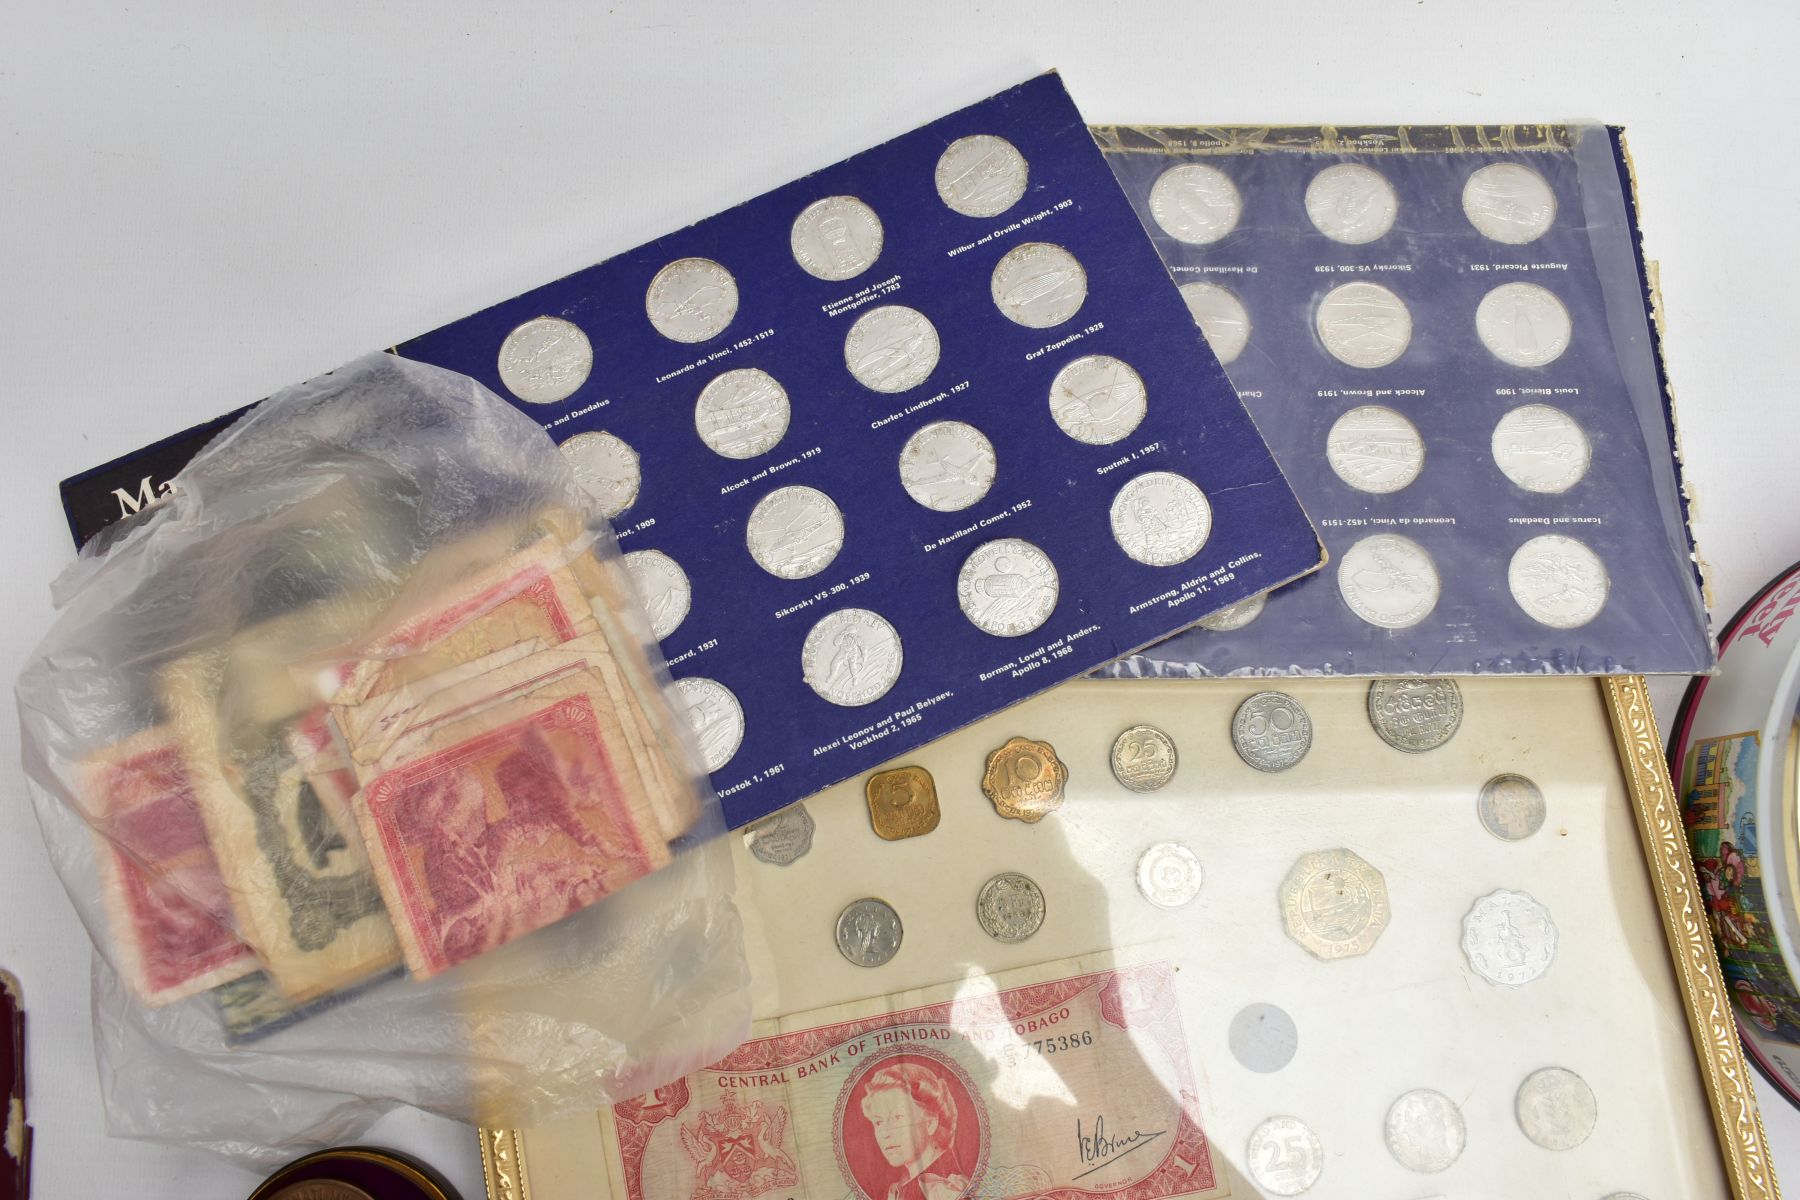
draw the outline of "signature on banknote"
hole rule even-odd
[[[1082,1120],[1078,1117],[1076,1123],[1076,1139],[1078,1153],[1082,1162],[1098,1164],[1089,1171],[1073,1176],[1077,1180],[1122,1156],[1151,1143],[1166,1133],[1166,1129],[1149,1131],[1136,1130],[1126,1134],[1111,1135],[1106,1129],[1104,1115],[1095,1115],[1090,1133],[1085,1131]]]

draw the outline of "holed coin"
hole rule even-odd
[[[1166,786],[1173,778],[1177,765],[1177,753],[1173,741],[1165,732],[1152,726],[1140,724],[1132,726],[1120,734],[1112,747],[1111,766],[1115,778],[1126,788],[1135,792],[1152,792]]]
[[[636,500],[641,484],[640,462],[638,454],[628,443],[608,432],[587,432],[574,435],[559,446],[577,481],[599,504],[607,519],[615,518],[631,507]]]
[[[1609,574],[1600,558],[1580,540],[1564,535],[1542,535],[1526,541],[1514,553],[1508,567],[1508,586],[1519,607],[1532,619],[1553,629],[1573,629],[1586,624],[1599,614],[1607,602],[1610,588]]]
[[[1230,632],[1243,628],[1261,616],[1267,601],[1267,593],[1259,593],[1218,610],[1198,621],[1199,626],[1214,632]]]
[[[789,865],[810,851],[815,830],[814,820],[803,803],[796,803],[752,824],[745,830],[748,846],[753,856],[765,863],[777,866]]]
[[[1368,690],[1367,705],[1371,724],[1381,739],[1396,749],[1410,753],[1428,752],[1447,743],[1459,729],[1463,714],[1463,704],[1458,685],[1452,679],[1397,678],[1375,680]]]
[[[1049,399],[1052,415],[1059,428],[1070,437],[1089,445],[1108,445],[1123,439],[1136,429],[1147,413],[1147,391],[1140,375],[1126,363],[1110,355],[1088,355],[1070,362],[1059,371],[1052,382]]]
[[[921,312],[903,305],[887,305],[870,310],[857,319],[846,336],[844,352],[847,369],[860,384],[879,393],[899,393],[919,385],[927,379],[939,361],[940,343],[934,326]]]
[[[1525,1079],[1516,1093],[1515,1112],[1520,1128],[1531,1141],[1546,1149],[1560,1151],[1573,1149],[1587,1140],[1597,1123],[1597,1101],[1591,1089],[1577,1073],[1559,1067],[1539,1069]]]
[[[1059,596],[1059,578],[1053,563],[1040,548],[1022,539],[1008,538],[988,542],[972,551],[958,573],[957,596],[962,613],[978,628],[994,636],[1009,637],[1025,635],[1040,627],[1052,615]]]
[[[1035,823],[1062,805],[1069,772],[1049,743],[1014,736],[988,756],[981,787],[1002,817]]]
[[[1211,506],[1201,489],[1182,476],[1166,471],[1151,471],[1138,476],[1118,489],[1110,509],[1111,528],[1116,542],[1133,560],[1152,566],[1172,566],[1189,560],[1205,545],[1212,527]]]
[[[1544,975],[1554,958],[1559,933],[1547,909],[1526,893],[1499,889],[1476,900],[1463,922],[1462,950],[1475,973],[1495,984],[1516,989]]]
[[[1278,772],[1291,768],[1305,757],[1312,743],[1312,724],[1303,707],[1291,697],[1279,692],[1267,691],[1254,694],[1240,704],[1233,719],[1232,740],[1234,748],[1242,760],[1259,771]]]
[[[622,560],[640,601],[648,614],[653,634],[659,641],[668,637],[678,628],[689,612],[691,601],[691,585],[686,573],[674,559],[660,550],[641,550],[624,555]]]
[[[1235,1015],[1229,1027],[1228,1042],[1233,1056],[1247,1069],[1260,1073],[1272,1073],[1285,1067],[1293,1058],[1297,1050],[1298,1032],[1292,1017],[1284,1010],[1274,1004],[1259,1002],[1247,1006]]]
[[[1163,232],[1187,245],[1207,245],[1221,240],[1237,226],[1242,210],[1241,196],[1231,178],[1218,168],[1203,164],[1184,164],[1164,170],[1152,187],[1149,204],[1153,220]]]
[[[1583,430],[1568,414],[1547,404],[1526,404],[1510,411],[1496,424],[1490,444],[1495,464],[1513,484],[1527,491],[1542,494],[1556,494],[1565,492],[1583,479],[1591,460],[1591,446]]]
[[[1195,899],[1203,883],[1203,872],[1199,860],[1189,848],[1177,842],[1161,842],[1150,846],[1140,858],[1137,867],[1137,881],[1140,892],[1153,904],[1166,909],[1181,908]]]
[[[1296,861],[1281,885],[1280,898],[1284,927],[1289,937],[1317,958],[1328,961],[1367,954],[1391,920],[1391,910],[1384,876],[1376,869],[1347,848],[1305,853]]]
[[[802,651],[803,676],[811,690],[834,705],[854,707],[871,703],[887,693],[899,678],[903,662],[902,640],[892,624],[875,612],[859,608],[845,608],[822,617],[807,634]]]
[[[1542,792],[1531,779],[1515,773],[1506,773],[1493,777],[1482,786],[1477,799],[1478,818],[1485,829],[1496,838],[1507,841],[1518,841],[1530,837],[1542,827],[1547,815],[1547,805]]]
[[[1399,629],[1418,624],[1435,609],[1440,589],[1438,573],[1430,554],[1418,543],[1399,534],[1377,534],[1360,539],[1347,550],[1340,561],[1337,578],[1340,595],[1352,612],[1364,621],[1381,628]]]
[[[1458,1107],[1449,1097],[1431,1089],[1416,1089],[1402,1094],[1389,1108],[1385,1121],[1385,1137],[1390,1152],[1401,1165],[1414,1172],[1435,1173],[1448,1169],[1460,1156],[1466,1145],[1466,1125]]]
[[[1306,189],[1304,201],[1309,219],[1320,232],[1342,244],[1364,244],[1379,239],[1391,229],[1397,215],[1398,199],[1394,188],[1378,171],[1357,163],[1341,163],[1324,169],[1314,176]]]
[[[727,371],[710,381],[701,391],[695,406],[695,427],[701,439],[714,453],[730,459],[748,459],[765,453],[781,441],[790,423],[790,406],[787,392],[774,377],[759,369],[746,368]]]
[[[1013,206],[1025,194],[1028,178],[1028,164],[1016,148],[1003,138],[992,135],[971,135],[954,141],[941,155],[935,168],[935,183],[938,194],[945,205],[961,215],[980,218],[997,216]]]
[[[1334,288],[1320,301],[1315,318],[1315,328],[1323,344],[1331,355],[1347,365],[1368,369],[1386,366],[1401,357],[1410,342],[1412,327],[1410,312],[1399,296],[1384,286],[1370,282],[1351,282]]]
[[[1068,320],[1079,311],[1087,296],[1087,275],[1082,265],[1069,251],[1058,245],[1039,242],[1017,246],[1000,259],[991,274],[991,297],[1003,315],[1013,322],[1031,328],[1049,328]]]
[[[900,840],[929,833],[939,825],[940,808],[933,778],[924,767],[908,766],[873,773],[865,783],[865,795],[874,832],[884,840]]]
[[[1027,940],[1042,926],[1046,913],[1045,899],[1039,886],[1027,876],[1016,872],[1002,872],[986,882],[978,894],[976,908],[979,925],[989,936],[1003,943],[1018,943]]]
[[[506,335],[498,355],[498,372],[503,385],[521,400],[535,404],[557,403],[572,395],[590,376],[593,360],[591,343],[579,327],[562,318],[541,316],[522,323]]]
[[[1249,1173],[1258,1187],[1276,1196],[1289,1197],[1301,1195],[1317,1183],[1323,1171],[1324,1161],[1322,1146],[1316,1133],[1302,1121],[1288,1116],[1270,1117],[1255,1128],[1247,1144],[1246,1161]]]
[[[1425,445],[1413,424],[1399,412],[1381,405],[1365,405],[1348,410],[1334,423],[1327,436],[1326,450],[1328,463],[1340,479],[1352,488],[1374,494],[1387,494],[1404,489],[1418,477],[1424,463]]]
[[[1536,367],[1547,365],[1561,356],[1569,345],[1572,333],[1572,319],[1566,306],[1552,291],[1539,285],[1525,282],[1513,282],[1498,286],[1487,293],[1477,307],[1475,321],[1480,340],[1496,357],[1513,366]]]
[[[883,965],[895,957],[903,938],[903,928],[897,912],[884,901],[874,898],[863,898],[854,901],[841,912],[836,924],[836,944],[841,954],[854,965],[871,968]]]
[[[709,773],[718,771],[732,759],[741,745],[745,731],[745,718],[742,708],[734,694],[722,684],[707,678],[692,677],[675,680],[675,687],[685,706],[704,769]]]
[[[695,343],[707,340],[724,331],[736,314],[739,300],[737,285],[731,273],[719,263],[703,258],[691,257],[674,261],[661,269],[653,279],[646,293],[646,312],[653,327],[664,337],[681,343]]]
[[[1461,198],[1463,210],[1470,223],[1486,238],[1507,244],[1522,245],[1535,240],[1549,230],[1554,221],[1557,208],[1554,192],[1540,174],[1531,168],[1515,163],[1494,163],[1476,170],[1465,183]]]
[[[913,500],[927,508],[941,512],[959,511],[978,502],[986,495],[995,480],[997,465],[993,445],[980,430],[964,422],[946,420],[926,424],[909,437],[899,456],[899,473],[904,489]]]
[[[1237,295],[1225,286],[1208,282],[1190,282],[1181,286],[1179,290],[1192,318],[1221,365],[1228,365],[1237,359],[1246,347],[1252,328],[1249,313]]]
[[[793,223],[790,240],[793,257],[805,271],[817,278],[829,281],[846,281],[868,269],[880,255],[884,237],[881,221],[869,206],[853,196],[832,196],[816,201],[803,210]]]
[[[836,558],[846,538],[842,514],[830,497],[814,488],[796,485],[779,488],[762,498],[753,509],[746,524],[746,542],[752,558],[766,571],[782,579],[807,578],[823,570]]]

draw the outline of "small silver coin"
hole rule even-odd
[[[978,923],[989,936],[1000,942],[1014,944],[1027,940],[1041,928],[1046,914],[1045,898],[1039,886],[1029,877],[1017,872],[1003,872],[991,878],[979,891],[976,906]]]
[[[1476,310],[1476,328],[1481,341],[1497,358],[1513,366],[1540,367],[1555,361],[1569,346],[1572,333],[1572,318],[1562,301],[1548,289],[1534,283],[1514,282],[1498,286],[1485,295]]]
[[[653,279],[646,293],[646,311],[652,326],[664,337],[680,343],[698,343],[716,336],[727,328],[737,312],[739,299],[736,281],[729,271],[717,262],[705,258],[691,257],[674,261],[661,269]]]
[[[1415,426],[1401,413],[1381,405],[1365,405],[1348,410],[1335,422],[1329,432],[1326,445],[1328,463],[1340,479],[1352,488],[1374,494],[1388,494],[1407,488],[1420,474],[1425,458],[1425,446]]]
[[[1255,1184],[1266,1192],[1283,1197],[1302,1195],[1318,1182],[1324,1167],[1323,1149],[1317,1134],[1303,1122],[1294,1117],[1278,1116],[1263,1121],[1251,1134],[1246,1149],[1246,1166]]]
[[[1567,413],[1546,404],[1528,404],[1511,410],[1497,423],[1490,443],[1495,464],[1510,481],[1524,490],[1542,494],[1558,494],[1566,491],[1582,480],[1591,461],[1591,446],[1584,432]]]
[[[1291,1062],[1297,1050],[1298,1032],[1292,1017],[1277,1005],[1259,1002],[1247,1006],[1235,1015],[1229,1027],[1228,1040],[1232,1055],[1247,1069],[1260,1073],[1272,1073],[1283,1068]]]
[[[519,399],[534,404],[558,403],[571,395],[590,377],[593,361],[592,344],[579,327],[562,318],[541,316],[522,323],[506,335],[498,355],[498,372],[505,387]]]
[[[560,450],[566,458],[577,481],[599,504],[608,520],[618,517],[635,503],[641,484],[640,461],[637,452],[623,440],[608,432],[579,433],[560,444]]]
[[[1324,346],[1331,355],[1347,365],[1367,369],[1383,367],[1399,359],[1410,343],[1412,328],[1410,312],[1399,296],[1384,286],[1370,282],[1352,282],[1334,288],[1320,301],[1315,318],[1315,328]]]
[[[807,486],[787,486],[771,492],[755,505],[746,523],[746,541],[751,557],[766,571],[782,579],[805,579],[825,569],[836,557],[845,541],[845,528],[840,510],[827,494]]]
[[[1304,202],[1309,219],[1320,232],[1340,243],[1359,245],[1377,240],[1391,230],[1397,214],[1398,200],[1394,187],[1377,171],[1361,164],[1342,163],[1326,168],[1314,175],[1306,190]]]
[[[996,477],[997,463],[993,445],[983,433],[971,425],[956,421],[937,421],[919,428],[905,443],[899,457],[899,476],[908,495],[920,505],[938,512],[960,511],[978,502],[988,493]]]
[[[1011,143],[995,135],[971,135],[954,141],[941,155],[935,168],[934,179],[938,194],[945,205],[961,215],[980,218],[997,216],[1013,206],[1025,192],[1029,174],[1028,163]]]
[[[1211,507],[1202,490],[1183,476],[1164,471],[1151,471],[1138,476],[1119,488],[1111,505],[1110,520],[1114,539],[1133,560],[1152,566],[1172,566],[1189,560],[1205,545],[1212,527]]]
[[[841,912],[836,923],[836,944],[841,954],[854,965],[871,968],[883,965],[892,959],[900,947],[903,936],[901,921],[896,911],[885,902],[874,898],[863,898],[854,901]]]
[[[1543,177],[1533,169],[1517,163],[1495,163],[1472,172],[1463,189],[1461,199],[1463,210],[1470,223],[1485,237],[1505,244],[1522,245],[1535,240],[1549,230],[1554,221],[1557,209],[1555,194]]]
[[[695,405],[695,425],[701,440],[715,453],[730,459],[748,459],[767,452],[780,442],[790,423],[790,406],[787,392],[775,378],[758,368],[728,370],[710,381],[701,391]]]
[[[1137,883],[1140,891],[1148,901],[1161,908],[1172,909],[1183,907],[1195,899],[1203,883],[1203,872],[1199,860],[1189,848],[1177,842],[1161,842],[1150,846],[1140,858],[1137,867]]]
[[[1117,737],[1111,751],[1111,770],[1118,782],[1131,791],[1145,793],[1158,790],[1171,782],[1177,767],[1177,752],[1172,739],[1163,731],[1153,726],[1140,724],[1128,728]]]
[[[1597,1125],[1597,1101],[1591,1089],[1577,1073],[1559,1067],[1539,1069],[1524,1080],[1515,1096],[1515,1112],[1520,1128],[1531,1141],[1546,1149],[1560,1151],[1574,1149],[1586,1141]]]
[[[1260,593],[1225,607],[1201,619],[1198,623],[1201,627],[1216,632],[1229,632],[1244,628],[1259,617],[1266,606],[1267,593]]]
[[[1486,980],[1503,987],[1518,988],[1537,979],[1547,971],[1555,956],[1558,931],[1547,909],[1526,893],[1501,888],[1478,899],[1464,919],[1461,947],[1472,969]]]
[[[1153,220],[1169,236],[1189,245],[1206,245],[1219,241],[1235,229],[1242,214],[1242,198],[1231,178],[1223,170],[1204,164],[1185,164],[1165,170],[1153,185],[1150,196],[1150,208]]]
[[[1363,620],[1380,628],[1395,629],[1407,628],[1424,620],[1436,606],[1440,590],[1439,576],[1430,554],[1420,544],[1399,534],[1376,534],[1361,539],[1347,550],[1340,561],[1337,578],[1340,595],[1350,610]]]
[[[1401,1094],[1389,1108],[1385,1122],[1385,1138],[1390,1152],[1401,1165],[1414,1172],[1435,1173],[1448,1169],[1460,1156],[1466,1145],[1467,1132],[1464,1119],[1458,1107],[1449,1097],[1431,1089],[1417,1089]]]
[[[1441,747],[1456,734],[1463,716],[1463,703],[1458,685],[1451,679],[1394,678],[1372,681],[1367,696],[1367,706],[1371,724],[1382,740],[1396,749],[1409,753],[1422,753]]]
[[[1339,848],[1301,854],[1284,878],[1278,894],[1284,929],[1290,938],[1320,961],[1334,961],[1364,955],[1371,951],[1391,919],[1391,905],[1383,874],[1348,848]]]
[[[1515,773],[1506,773],[1494,777],[1484,784],[1477,797],[1477,811],[1480,822],[1489,833],[1503,841],[1520,841],[1533,835],[1543,826],[1547,813],[1547,805],[1542,792],[1531,779]]]
[[[873,210],[856,197],[839,195],[821,199],[806,207],[793,222],[790,241],[793,256],[802,269],[817,278],[828,281],[848,280],[868,269],[880,255],[884,238],[883,226]]]
[[[802,648],[803,678],[815,693],[836,706],[854,707],[871,703],[887,693],[899,678],[903,662],[901,638],[891,623],[873,611],[847,607],[821,618],[809,631]]]
[[[709,773],[719,771],[734,757],[742,742],[745,731],[744,713],[735,695],[722,684],[708,678],[692,677],[675,680],[675,689],[685,705],[704,769]]]
[[[1225,286],[1203,281],[1183,284],[1179,290],[1192,318],[1221,365],[1228,365],[1239,358],[1246,346],[1252,330],[1251,320],[1247,310],[1237,295]]]
[[[668,637],[678,628],[690,610],[692,592],[690,582],[685,572],[675,560],[661,550],[641,550],[624,555],[622,560],[640,600],[650,619],[652,633],[659,641]]]
[[[1071,362],[1059,370],[1052,383],[1049,400],[1052,415],[1059,428],[1070,437],[1089,445],[1110,445],[1133,433],[1147,413],[1147,391],[1140,375],[1124,361],[1108,355],[1087,355]]]
[[[847,369],[858,382],[873,391],[890,394],[905,391],[924,382],[938,363],[940,351],[938,334],[929,319],[915,309],[899,305],[889,305],[870,310],[857,319],[846,335],[844,352]]]
[[[1605,607],[1611,587],[1605,564],[1581,541],[1565,535],[1540,535],[1522,544],[1512,557],[1508,569],[1508,586],[1519,607],[1532,619],[1553,629],[1573,629],[1589,623]]]
[[[746,841],[753,856],[764,863],[777,866],[790,865],[810,850],[815,829],[815,822],[803,803],[797,803],[749,826],[745,831]]]
[[[990,286],[992,299],[1003,315],[1013,322],[1031,328],[1048,328],[1060,324],[1074,316],[1082,306],[1087,294],[1087,274],[1081,263],[1063,247],[1049,243],[1035,242],[1017,246],[1000,259],[992,272]]]
[[[1268,691],[1254,694],[1240,704],[1233,719],[1232,740],[1234,748],[1242,760],[1257,770],[1270,773],[1287,770],[1301,761],[1309,751],[1312,741],[1312,723],[1304,708],[1291,697],[1279,692]]]
[[[1053,563],[1040,548],[1022,539],[1010,538],[987,542],[971,552],[958,573],[957,596],[962,613],[978,628],[994,636],[1006,637],[1023,636],[1040,627],[1051,616],[1059,597],[1059,576]]]

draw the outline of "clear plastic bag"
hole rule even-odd
[[[89,546],[56,586],[60,615],[18,683],[25,765],[48,851],[95,944],[94,1022],[109,1129],[116,1135],[194,1145],[263,1166],[353,1135],[402,1102],[481,1125],[528,1125],[632,1095],[707,1062],[739,1041],[748,1023],[743,945],[722,821],[608,527],[542,429],[469,378],[387,355],[373,355],[268,400],[222,434],[177,477],[171,496],[138,522]]]

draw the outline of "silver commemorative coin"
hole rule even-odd
[[[1304,708],[1291,697],[1279,692],[1267,691],[1254,694],[1240,704],[1233,719],[1232,740],[1234,748],[1242,760],[1257,770],[1271,773],[1287,770],[1302,760],[1310,749],[1312,738],[1312,723]]]
[[[993,445],[983,433],[971,425],[957,421],[937,421],[921,427],[906,441],[899,456],[899,473],[904,489],[915,502],[934,511],[951,512],[968,508],[985,497],[996,477],[997,463]]]
[[[1023,539],[1008,538],[987,542],[971,552],[960,569],[957,584],[957,598],[963,614],[978,628],[994,636],[1009,637],[1025,635],[1040,627],[1050,617],[1059,597],[1059,576],[1050,558],[1038,547]]]
[[[1508,566],[1508,587],[1522,610],[1535,621],[1554,629],[1574,629],[1590,622],[1605,606],[1610,590],[1610,577],[1602,560],[1582,542],[1570,536],[1550,534],[1531,538],[1516,550]]]
[[[1491,835],[1505,841],[1520,841],[1533,835],[1542,827],[1547,815],[1547,805],[1541,789],[1530,779],[1517,773],[1505,773],[1494,777],[1484,784],[1477,796],[1477,813],[1481,824]]]
[[[991,938],[1004,943],[1015,944],[1027,940],[1041,928],[1046,915],[1046,902],[1040,887],[1026,875],[1016,872],[1003,872],[989,879],[978,894],[976,908],[978,923]]]
[[[821,572],[834,560],[844,544],[845,530],[842,514],[830,497],[816,489],[804,486],[786,486],[769,493],[754,506],[746,524],[746,542],[752,558],[768,573],[784,579],[802,579]]]
[[[1391,907],[1383,874],[1347,848],[1308,852],[1298,858],[1281,885],[1279,899],[1284,928],[1289,937],[1315,957],[1325,962],[1368,954],[1391,919]]]
[[[1315,328],[1327,351],[1338,360],[1350,366],[1367,369],[1383,367],[1399,359],[1410,343],[1412,328],[1410,313],[1402,299],[1387,287],[1371,282],[1352,282],[1333,288],[1320,302],[1316,313]]]
[[[1586,1141],[1597,1125],[1597,1101],[1589,1085],[1575,1072],[1559,1067],[1547,1067],[1534,1072],[1522,1082],[1515,1097],[1515,1113],[1520,1128],[1531,1141],[1545,1149],[1563,1151],[1574,1149]]]
[[[1417,1173],[1437,1173],[1448,1169],[1460,1156],[1466,1145],[1466,1124],[1458,1106],[1445,1094],[1429,1089],[1415,1089],[1402,1094],[1389,1108],[1385,1122],[1385,1137],[1390,1153],[1404,1167]]]
[[[1235,184],[1223,170],[1204,164],[1186,164],[1169,168],[1159,176],[1151,190],[1150,207],[1153,220],[1162,231],[1177,240],[1190,245],[1207,245],[1221,240],[1236,228],[1242,213],[1242,199]]]
[[[722,684],[707,678],[691,677],[675,680],[675,687],[685,706],[704,769],[709,773],[719,771],[734,757],[742,742],[745,730],[744,713],[735,695]]]
[[[1511,410],[1500,419],[1493,432],[1491,448],[1495,464],[1512,483],[1527,491],[1545,495],[1565,492],[1583,479],[1591,461],[1591,445],[1579,425],[1564,411],[1545,404],[1527,404]]]
[[[1141,855],[1137,867],[1137,883],[1140,891],[1149,902],[1161,908],[1176,909],[1191,903],[1197,897],[1203,882],[1203,871],[1197,856],[1186,846],[1176,842],[1160,842],[1151,846]]]
[[[1275,1116],[1264,1121],[1251,1133],[1246,1150],[1246,1167],[1255,1184],[1267,1193],[1282,1197],[1302,1195],[1317,1183],[1323,1171],[1324,1161],[1322,1146],[1317,1134],[1303,1122],[1291,1116]]]
[[[1192,318],[1221,365],[1228,365],[1240,357],[1248,342],[1252,329],[1249,313],[1238,296],[1228,288],[1214,283],[1200,281],[1183,284],[1179,290]]]
[[[1030,328],[1049,328],[1067,321],[1079,311],[1087,296],[1087,274],[1081,263],[1065,248],[1051,243],[1035,242],[1017,246],[1001,258],[992,272],[990,286],[993,302],[1007,319]]]
[[[1549,230],[1554,221],[1557,209],[1555,194],[1543,177],[1533,169],[1517,163],[1495,163],[1472,172],[1463,189],[1461,199],[1464,215],[1483,237],[1506,244],[1521,245],[1535,240]]]
[[[1216,632],[1231,632],[1245,627],[1254,621],[1262,614],[1267,602],[1267,593],[1261,593],[1227,606],[1201,619],[1198,624],[1205,629]]]
[[[1367,706],[1372,728],[1389,745],[1406,753],[1422,753],[1441,747],[1456,734],[1463,716],[1463,703],[1459,688],[1453,679],[1391,678],[1372,681],[1367,696]]]
[[[1344,483],[1362,492],[1386,494],[1404,489],[1417,478],[1424,464],[1425,446],[1412,422],[1395,410],[1381,405],[1365,405],[1348,410],[1333,424],[1326,439],[1327,462]]]
[[[1432,612],[1439,597],[1440,583],[1435,564],[1426,548],[1411,539],[1397,534],[1374,534],[1355,542],[1340,560],[1337,579],[1341,599],[1359,618],[1380,628],[1399,629],[1418,624]]]
[[[804,804],[796,803],[748,826],[745,832],[746,841],[752,855],[760,861],[775,866],[790,865],[808,852],[812,846],[815,824]]]
[[[1503,362],[1520,367],[1540,367],[1555,361],[1569,346],[1572,333],[1572,319],[1564,303],[1549,289],[1533,283],[1515,282],[1498,286],[1487,293],[1477,307],[1475,321],[1479,337],[1488,350]]]
[[[941,154],[933,176],[938,194],[945,205],[961,215],[980,218],[994,217],[1012,207],[1025,193],[1029,174],[1028,163],[1011,143],[995,135],[974,135],[957,139]]]
[[[790,241],[793,256],[802,269],[819,279],[836,282],[851,279],[874,264],[883,249],[884,233],[880,220],[870,207],[855,197],[841,195],[823,198],[805,208],[793,222]]]
[[[1377,240],[1392,228],[1397,214],[1398,198],[1394,188],[1380,172],[1362,164],[1342,163],[1324,169],[1314,175],[1305,192],[1305,209],[1314,227],[1333,240],[1344,244],[1361,245]]]
[[[646,293],[646,311],[653,328],[664,337],[680,343],[698,343],[716,336],[727,328],[736,314],[739,298],[736,281],[729,271],[717,262],[705,258],[691,257],[678,260],[663,267],[653,279]]]
[[[689,578],[679,564],[663,551],[653,549],[632,552],[623,556],[623,563],[632,581],[640,601],[649,616],[652,632],[659,641],[668,637],[678,628],[690,610],[692,593]]]
[[[869,704],[887,693],[899,678],[903,662],[901,638],[891,623],[873,611],[847,607],[821,618],[809,631],[802,648],[803,678],[815,693],[836,706],[853,707]]]
[[[579,433],[560,444],[560,449],[567,460],[577,481],[599,504],[608,520],[618,517],[635,503],[641,484],[640,461],[637,453],[628,443],[608,432]]]
[[[552,404],[568,398],[588,379],[594,362],[591,343],[583,331],[571,322],[558,317],[540,316],[518,325],[504,339],[498,355],[498,371],[503,385],[519,399],[531,404]]]
[[[938,334],[929,319],[915,309],[898,304],[871,309],[856,320],[846,335],[844,354],[847,368],[859,383],[876,392],[892,394],[908,390],[924,382],[938,363],[940,348]]]
[[[703,387],[695,406],[695,427],[702,441],[715,453],[730,459],[747,459],[766,453],[780,441],[789,426],[791,409],[786,391],[774,377],[757,368],[726,370]]]
[[[1501,888],[1477,899],[1464,919],[1461,947],[1473,971],[1496,985],[1517,989],[1539,978],[1547,971],[1555,956],[1558,931],[1547,909],[1526,893]]]
[[[884,901],[874,898],[863,898],[854,901],[841,912],[836,923],[836,944],[841,954],[854,965],[870,968],[882,966],[895,956],[903,940],[903,929],[897,912]]]
[[[1134,432],[1147,413],[1147,391],[1140,375],[1124,361],[1108,355],[1088,355],[1072,361],[1059,370],[1052,383],[1049,400],[1052,416],[1059,428],[1071,438],[1089,445],[1113,444]]]
[[[1265,1074],[1280,1070],[1291,1062],[1297,1050],[1298,1032],[1292,1017],[1277,1005],[1259,1001],[1247,1006],[1235,1015],[1229,1027],[1228,1040],[1232,1054],[1246,1069]]]
[[[1145,793],[1159,790],[1172,780],[1178,764],[1177,751],[1172,739],[1163,731],[1153,726],[1141,724],[1126,729],[1116,739],[1111,752],[1111,770],[1118,782],[1131,791]]]
[[[1111,528],[1116,542],[1131,559],[1152,566],[1172,566],[1189,560],[1205,545],[1212,527],[1211,506],[1201,489],[1183,476],[1164,471],[1149,471],[1123,485],[1116,494],[1110,509]]]

